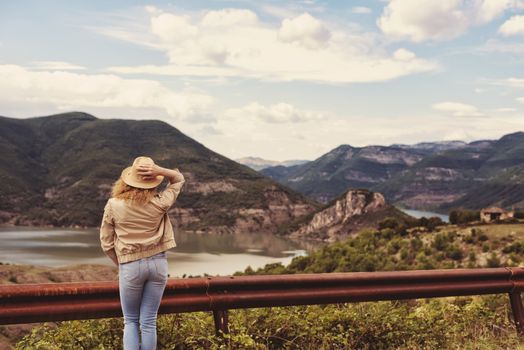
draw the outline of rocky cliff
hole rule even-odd
[[[346,237],[364,228],[373,228],[382,220],[387,217],[405,217],[407,216],[387,203],[383,195],[378,193],[360,189],[361,190],[350,190],[345,193],[322,209],[311,215],[309,219],[303,222],[295,229],[290,233],[290,237],[314,239],[333,241]]]

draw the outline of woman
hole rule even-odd
[[[157,313],[167,280],[167,264],[166,251],[176,246],[173,229],[167,211],[175,202],[185,181],[183,175],[176,169],[166,169],[155,164],[151,158],[142,156],[135,159],[133,165],[124,169],[119,180],[113,186],[112,195],[105,207],[100,232],[101,245],[104,252],[119,268],[119,286],[121,305],[124,317],[124,350],[139,349],[140,341],[142,350],[155,349],[157,340],[156,327]],[[170,183],[162,193],[157,193],[156,189],[166,176]]]

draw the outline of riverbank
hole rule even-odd
[[[54,268],[41,266],[13,264],[0,262],[0,284],[22,284],[45,283],[77,282],[82,281],[108,281],[117,280],[118,272],[117,268],[109,266],[93,264],[80,264]]]
[[[22,284],[45,283],[79,282],[88,281],[116,281],[118,278],[118,271],[116,267],[92,264],[80,264],[54,268],[41,266],[12,264],[0,262],[0,284]],[[12,349],[15,344],[26,335],[30,333],[33,328],[39,324],[21,324],[0,326],[0,350],[7,350]]]

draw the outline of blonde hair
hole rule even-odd
[[[127,184],[120,177],[114,184],[112,188],[112,197],[127,200],[125,201],[130,201],[134,204],[139,204],[143,205],[150,201],[157,193],[156,188],[148,189],[143,189],[134,187]]]

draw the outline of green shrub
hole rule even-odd
[[[464,210],[454,210],[452,211],[451,211],[449,216],[449,220],[451,224],[465,224],[470,222],[479,221],[480,219],[480,211]]]
[[[448,240],[446,235],[439,233],[436,235],[435,236],[432,246],[436,249],[440,251],[441,251],[445,250],[448,244]]]
[[[502,249],[502,252],[506,254],[512,253],[521,254],[524,252],[524,246],[522,243],[518,242],[515,242],[510,245],[506,246]]]
[[[449,247],[446,249],[446,256],[454,260],[461,260],[463,257],[463,252],[461,248],[455,245],[451,246],[447,246]]]
[[[518,349],[519,341],[508,312],[507,298],[501,295],[484,297],[469,297],[423,300],[404,302],[375,302],[351,304],[340,304],[240,310],[229,310],[230,333],[223,338],[214,335],[214,327],[210,313],[177,314],[160,316],[158,322],[158,349],[240,349],[244,350],[267,349],[325,350],[360,349],[376,350],[395,349],[415,350],[436,349]],[[121,319],[94,320],[61,322],[57,327],[46,325],[35,328],[33,332],[16,345],[16,349],[43,349],[47,350],[64,349],[120,349],[122,329]]]
[[[514,214],[514,218],[519,219],[524,219],[524,211],[515,211]]]
[[[481,233],[478,238],[479,241],[484,242],[488,240],[489,238],[486,234],[482,233]]]
[[[500,267],[501,263],[501,262],[498,256],[493,252],[487,260],[487,267],[493,268],[498,267]]]
[[[475,242],[475,237],[474,239],[473,235],[465,235],[462,239],[463,242],[469,244],[474,244]]]

